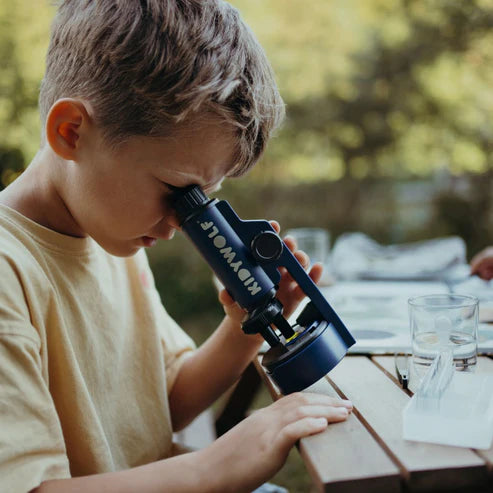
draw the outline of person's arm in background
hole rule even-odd
[[[471,274],[476,275],[485,280],[489,280],[493,278],[493,246],[489,246],[481,251],[473,257],[470,264],[471,268]]]

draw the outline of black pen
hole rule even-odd
[[[409,367],[409,357],[407,354],[403,354],[395,353],[395,368],[396,372],[399,382],[402,386],[403,389],[408,389],[409,378],[410,374]]]

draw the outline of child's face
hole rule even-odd
[[[167,185],[182,187],[192,184],[199,184],[207,193],[219,188],[221,182],[233,165],[234,137],[231,129],[209,121],[193,128],[184,128],[171,137],[162,138],[138,137],[131,138],[116,150],[108,148],[99,135],[83,152],[80,162],[74,164],[70,174],[70,192],[65,198],[66,204],[77,223],[86,234],[90,236],[106,250],[114,255],[127,256],[134,254],[139,248],[152,246],[157,239],[171,239],[178,224],[174,213],[169,204],[170,190]]]

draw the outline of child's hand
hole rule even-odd
[[[284,309],[283,314],[286,319],[291,315],[305,295],[301,289],[284,267],[280,268],[281,278],[276,296],[283,305]],[[236,322],[240,324],[245,315],[245,311],[234,301],[226,290],[222,290],[219,294],[219,300],[223,306],[226,315]],[[308,255],[304,252],[296,249],[297,247],[295,240],[288,236],[283,240],[295,257],[305,269],[309,266],[310,262]],[[318,283],[322,275],[323,267],[320,263],[315,263],[311,268],[308,274],[315,283]],[[275,221],[269,222],[278,234],[280,231],[280,225]]]
[[[353,408],[350,402],[320,394],[306,393],[295,393],[280,399],[271,405],[254,413],[217,440],[209,447],[199,452],[204,457],[200,460],[206,464],[212,475],[216,475],[219,482],[218,491],[250,492],[264,482],[271,478],[283,465],[291,448],[300,438],[321,432],[331,423],[345,420]],[[221,484],[230,486],[221,490]]]
[[[483,279],[488,280],[493,279],[493,247],[490,246],[481,251],[472,258],[471,263],[471,273],[472,275],[476,274]]]

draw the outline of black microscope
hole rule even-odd
[[[269,223],[264,220],[241,220],[226,201],[208,198],[198,184],[187,187],[174,189],[172,203],[183,231],[194,244],[232,297],[247,313],[242,323],[242,330],[248,334],[260,333],[271,347],[263,356],[262,364],[284,395],[302,390],[319,380],[338,364],[355,341],[343,323],[306,272]],[[292,326],[283,315],[283,306],[276,296],[280,277],[279,267],[285,267],[310,300]]]

